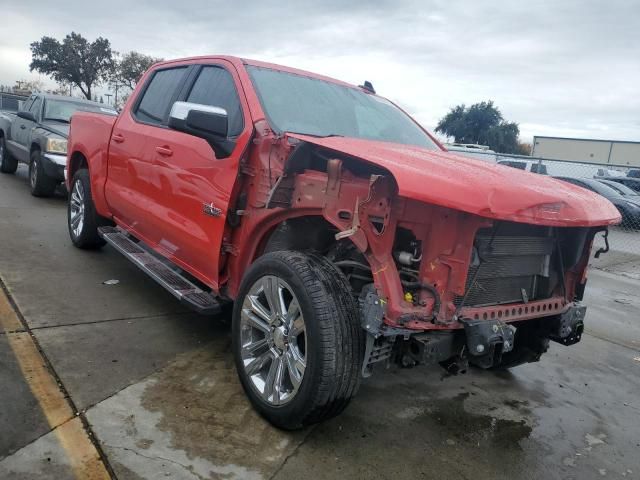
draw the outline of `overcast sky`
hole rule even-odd
[[[99,36],[107,37],[115,50],[123,52],[131,50],[166,58],[216,53],[232,54],[303,68],[354,83],[370,80],[378,92],[402,105],[430,130],[453,105],[493,99],[507,120],[519,122],[523,140],[530,141],[533,135],[569,136],[640,141],[640,1],[628,0],[485,1],[479,0],[408,1],[240,1],[110,0],[105,2],[0,0],[0,84],[13,84],[15,80],[39,78],[36,73],[29,73],[30,43],[45,35],[61,38],[73,30],[92,40]]]

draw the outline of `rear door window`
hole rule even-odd
[[[180,87],[187,71],[187,66],[156,71],[153,75],[145,89],[135,111],[136,118],[146,123],[161,125],[166,125],[170,109],[177,96]]]
[[[239,135],[242,131],[244,126],[241,104],[238,96],[233,78],[229,72],[223,68],[218,66],[204,66],[200,72],[186,100],[188,102],[211,106],[220,107],[226,110],[228,117],[228,128],[229,136],[232,137]]]

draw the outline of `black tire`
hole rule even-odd
[[[232,331],[233,349],[236,366],[241,383],[254,408],[273,425],[282,429],[293,430],[334,417],[344,410],[359,388],[364,350],[364,333],[359,324],[359,316],[349,283],[343,274],[325,258],[314,254],[291,251],[279,251],[268,253],[256,260],[245,275],[234,307]],[[246,371],[242,355],[241,313],[249,304],[248,295],[257,282],[267,277],[277,277],[289,286],[300,306],[305,328],[305,357],[306,365],[300,386],[292,399],[283,405],[274,405],[263,398]]]
[[[90,179],[88,170],[84,169],[80,169],[74,174],[69,195],[67,220],[69,233],[71,240],[76,247],[83,249],[96,249],[102,247],[106,242],[98,235],[98,227],[108,224],[108,221],[96,213],[92,197]],[[72,224],[72,219],[78,218],[74,215],[77,211],[76,208],[80,208],[82,217],[81,222]]]
[[[18,165],[18,160],[10,154],[6,147],[5,139],[3,135],[0,135],[0,172],[10,174],[12,174],[16,172]]]
[[[48,176],[44,170],[42,163],[41,154],[40,150],[34,150],[31,154],[29,168],[29,181],[31,193],[33,196],[40,197],[48,197],[53,195],[56,187],[59,182]]]

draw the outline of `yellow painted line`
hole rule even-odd
[[[34,396],[38,401],[50,427],[53,429],[74,417],[74,413],[59,388],[55,379],[48,370],[44,361],[30,336],[27,332],[6,334],[7,338],[20,367],[24,378]]]
[[[45,361],[32,338],[28,332],[18,332],[23,326],[2,290],[0,290],[0,325],[19,365],[24,378],[41,409],[48,423],[65,451],[67,459],[75,477],[79,480],[108,480],[110,476],[101,460],[95,447],[88,437],[79,418],[75,417],[73,410],[65,398],[54,377],[48,369]]]
[[[104,466],[95,447],[91,442],[88,437],[80,419],[77,417],[60,426],[54,431],[60,443],[64,449],[75,477],[79,480],[108,480],[111,478]]]
[[[0,330],[5,332],[9,332],[23,330],[23,326],[17,317],[4,292],[0,291]]]

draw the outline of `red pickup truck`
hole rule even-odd
[[[586,282],[586,270],[594,236],[620,220],[617,210],[603,197],[554,179],[451,154],[404,111],[375,93],[370,83],[359,87],[307,72],[246,59],[213,56],[162,62],[147,71],[119,117],[79,112],[72,118],[67,160],[69,201],[68,222],[71,239],[78,248],[96,248],[109,243],[187,305],[205,314],[216,314],[225,302],[234,301],[232,333],[234,357],[241,382],[254,407],[274,425],[291,430],[341,413],[377,362],[440,364],[455,374],[471,364],[483,368],[503,368],[538,360],[552,339],[567,346],[580,340],[586,308],[580,305]]]

